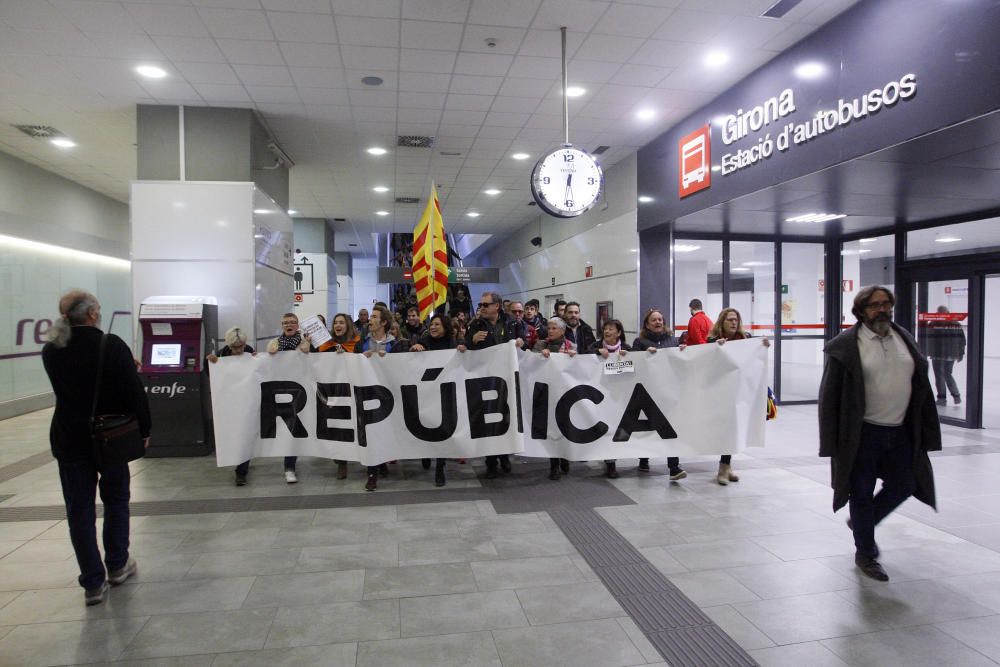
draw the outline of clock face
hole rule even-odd
[[[536,164],[532,174],[531,189],[536,202],[548,213],[555,216],[568,218],[578,216],[593,207],[600,198],[603,187],[603,171],[594,158],[585,151],[572,147],[562,147],[548,153]]]

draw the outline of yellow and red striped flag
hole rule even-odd
[[[447,262],[448,253],[440,205],[436,189],[432,182],[431,197],[420,220],[414,230],[413,239],[413,258],[412,273],[422,320],[426,320],[433,312],[436,307],[445,303],[447,298],[448,270]]]

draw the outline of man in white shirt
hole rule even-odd
[[[874,538],[874,527],[911,495],[935,507],[934,477],[927,452],[941,449],[940,425],[928,376],[928,364],[909,333],[892,322],[893,292],[885,287],[876,285],[863,288],[856,296],[852,310],[859,322],[833,339],[825,346],[826,361],[819,396],[820,457],[831,457],[834,512],[849,502],[850,518],[847,525],[853,530],[856,549],[855,562],[864,574],[879,581],[888,581],[888,575],[878,561],[879,551]],[[884,482],[878,495],[873,493],[878,477]]]

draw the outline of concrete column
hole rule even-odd
[[[673,318],[673,303],[672,258],[671,251],[673,232],[672,222],[638,232],[639,242],[639,265],[638,269],[639,297],[639,313],[638,322],[640,327],[644,313],[651,308],[661,308],[671,329],[676,323],[670,322]]]

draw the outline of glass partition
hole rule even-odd
[[[781,307],[781,325],[783,337],[811,336],[824,334],[825,281],[821,278],[824,274],[824,248],[822,244],[808,243],[782,243]]]
[[[680,331],[684,331],[690,316],[688,305],[693,297],[702,300],[705,312],[714,319],[723,306],[722,271],[722,242],[691,239],[675,240],[673,247],[674,267],[674,292],[675,296],[674,327]]]
[[[906,251],[907,260],[964,255],[975,253],[1000,252],[1000,218],[985,219],[907,232]]]
[[[841,254],[842,293],[841,328],[846,329],[855,324],[856,320],[851,311],[856,294],[864,285],[879,284],[894,290],[895,256],[895,244],[893,234],[843,243]]]

